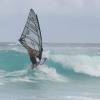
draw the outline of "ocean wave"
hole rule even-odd
[[[92,76],[100,77],[100,56],[94,56],[84,55],[86,54],[82,55],[84,54],[78,55],[65,55],[59,54],[57,55],[53,55],[49,56],[49,60],[50,59],[54,62],[58,63],[62,65],[62,67],[66,68],[66,71],[68,69],[72,69],[73,70],[77,73],[81,73],[86,74]]]
[[[34,79],[47,80],[64,81],[69,81],[68,74],[69,73],[68,71],[72,70],[71,74],[81,74],[88,75],[96,77],[100,77],[100,56],[98,55],[88,56],[90,55],[84,54],[69,54],[57,53],[50,50],[47,50],[43,52],[43,56],[47,57],[47,62],[43,65],[39,66],[37,69],[30,73],[34,73],[35,76]],[[29,59],[28,54],[23,52],[18,51],[14,50],[0,50],[0,70],[3,70],[8,72],[6,73],[10,72],[10,73],[13,77],[13,75],[11,72],[13,72],[15,76],[16,75],[16,71],[23,70],[30,67],[30,63],[31,63]],[[33,75],[32,78],[30,75],[30,79],[32,79]],[[19,76],[21,74],[19,73],[18,73]],[[0,74],[2,74],[1,71]]]
[[[53,69],[49,68],[45,66],[39,66],[39,67],[33,70],[29,68],[24,69],[22,70],[10,72],[4,71],[0,71],[0,76],[1,74],[0,79],[0,85],[5,85],[7,83],[11,83],[24,82],[31,83],[35,83],[40,80],[40,81],[44,80],[42,81],[46,81],[61,82],[68,82],[68,79],[60,75]]]
[[[37,67],[34,74],[35,74],[36,78],[38,79],[47,80],[54,81],[65,82],[70,81],[68,80],[70,79],[66,78],[58,73],[57,73],[56,69],[55,69],[51,67],[51,68],[46,65],[41,65]]]
[[[64,99],[71,100],[99,100],[99,98],[90,97],[86,96],[67,96],[63,97]]]

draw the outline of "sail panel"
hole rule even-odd
[[[23,46],[27,48],[27,47],[31,47],[31,48],[36,50],[40,53],[43,53],[41,52],[42,48],[42,40],[40,28],[37,16],[34,11],[34,10],[31,9],[29,13],[29,15],[26,23],[22,34],[20,38],[20,42]]]

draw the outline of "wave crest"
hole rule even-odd
[[[61,54],[57,55],[53,55],[49,56],[49,59],[53,60],[54,62],[62,64],[62,67],[69,69],[71,69],[78,73],[82,73],[93,76],[100,77],[100,56],[95,56],[81,55],[83,54],[79,55],[64,55]]]

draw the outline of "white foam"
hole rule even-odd
[[[21,76],[25,76],[27,74],[27,70],[24,69],[24,70],[15,71],[7,73],[6,74],[5,76],[8,77],[13,76],[11,77],[15,76],[13,77]]]
[[[34,96],[30,97],[31,99],[29,100],[33,99],[40,100],[100,100],[99,98],[92,97],[84,96],[61,96],[57,95],[59,96]],[[28,99],[29,99],[29,98],[28,97]]]
[[[62,76],[56,72],[56,69],[52,68],[50,68],[46,65],[41,65],[37,67],[36,72],[38,72],[34,74],[40,79],[48,80],[57,81],[64,81],[62,82],[67,81],[68,81],[68,79]]]
[[[49,58],[53,60],[55,62],[61,63],[63,66],[63,67],[68,68],[72,68],[75,72],[82,73],[98,77],[100,76],[100,56],[92,56],[84,55],[80,54],[82,55],[52,55],[50,56],[49,54]]]
[[[48,51],[43,51],[43,55],[41,56],[48,58],[49,58],[50,54],[50,50],[46,50]]]
[[[7,45],[12,46],[18,45],[18,43],[10,43]]]
[[[100,100],[99,98],[88,97],[84,96],[65,96],[64,98],[68,99],[69,100]]]
[[[23,77],[14,77],[9,79],[10,82],[26,82],[35,83],[35,81],[29,79],[29,77],[25,76]]]
[[[0,80],[1,81],[0,84],[1,85],[5,84],[3,83],[12,82],[20,82],[18,81],[23,82],[29,82],[34,83],[36,81],[30,80],[30,77],[26,74],[28,73],[26,69],[25,70],[15,71],[11,72],[7,72],[3,71],[5,72],[1,71],[0,72],[0,76],[1,74]]]

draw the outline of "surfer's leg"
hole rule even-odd
[[[32,65],[31,68],[34,69],[34,65]]]
[[[33,65],[32,63],[31,67],[32,69],[37,68],[37,64],[35,64]]]

